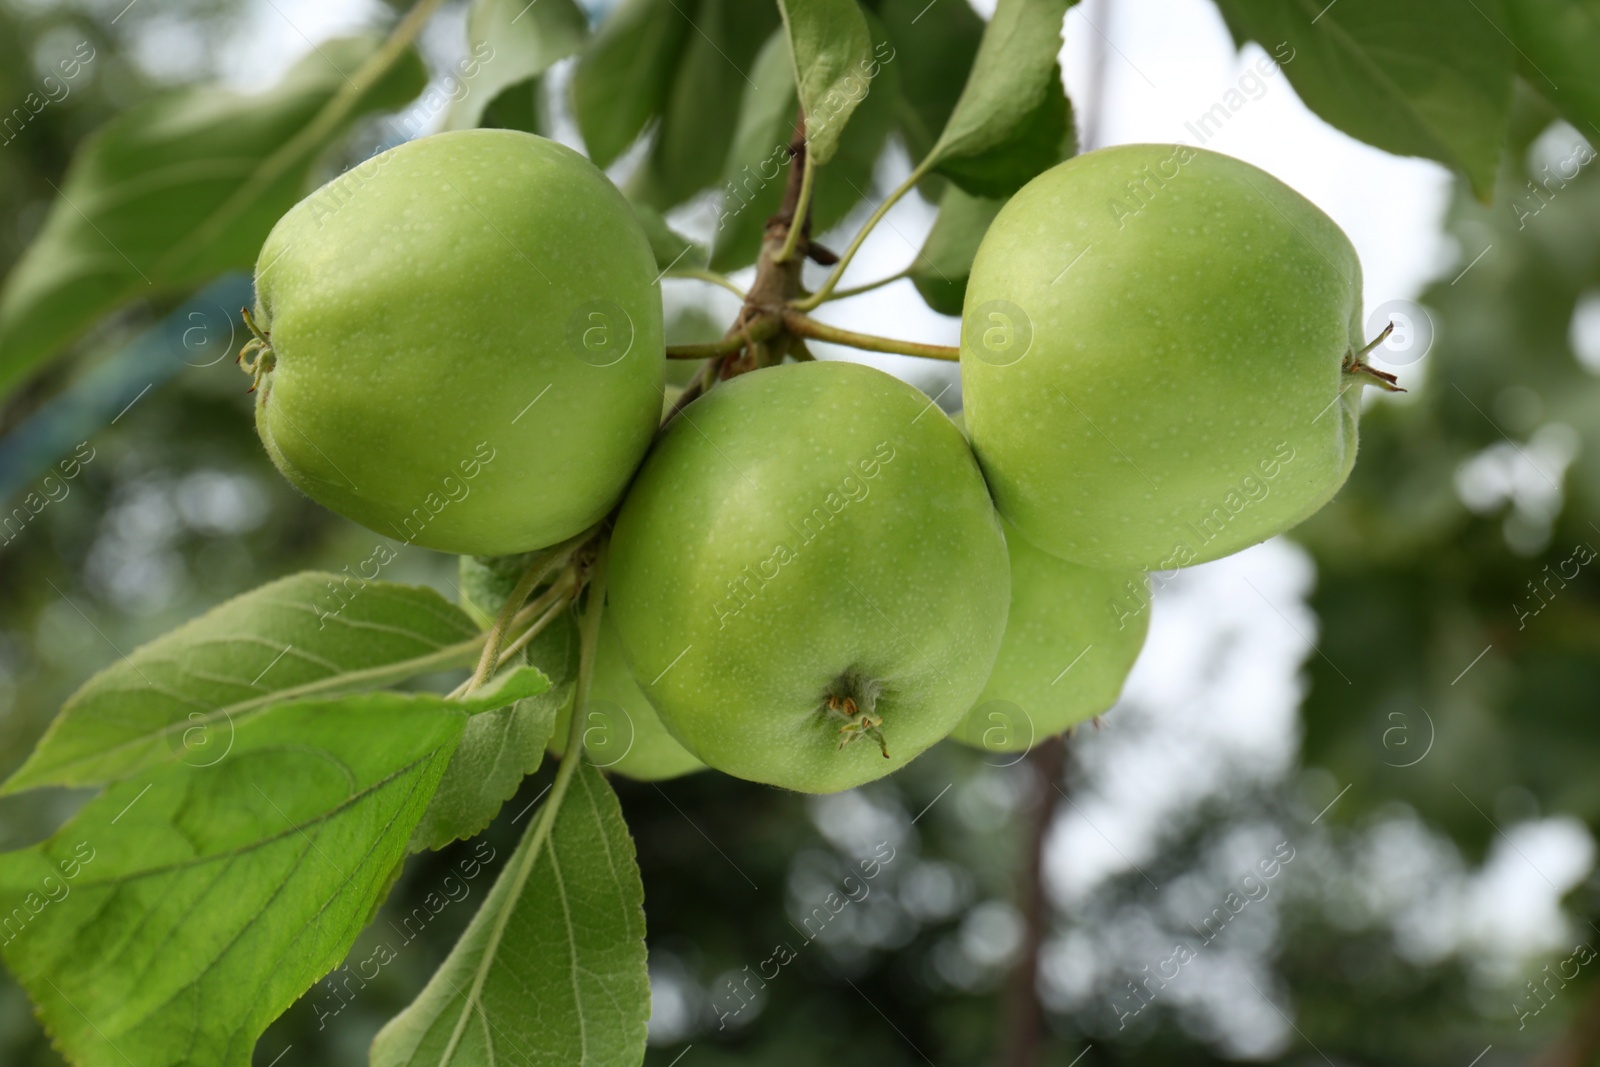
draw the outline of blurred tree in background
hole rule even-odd
[[[651,1064],[719,1065],[991,1063],[1020,1004],[1009,970],[1037,942],[1051,1063],[1202,1064],[1250,1060],[1376,1064],[1592,1064],[1600,1046],[1600,883],[1583,870],[1544,869],[1538,834],[1564,834],[1588,850],[1600,819],[1600,606],[1595,577],[1600,502],[1600,184],[1585,137],[1526,92],[1517,97],[1511,150],[1490,204],[1460,188],[1446,222],[1460,255],[1420,299],[1434,341],[1407,375],[1408,395],[1375,401],[1364,418],[1361,458],[1346,489],[1281,552],[1312,577],[1299,748],[1287,767],[1225,777],[1163,826],[1154,846],[1028,920],[1026,875],[1043,816],[1084,817],[1109,790],[1102,760],[1119,744],[1157,746],[1164,721],[1135,698],[1072,740],[1059,790],[1034,757],[1015,764],[944,744],[894,778],[836,797],[802,797],[708,773],[656,785],[616,781],[645,878],[654,1001]],[[373,536],[294,494],[261,454],[239,372],[226,359],[184,370],[85,441],[72,474],[50,455],[68,491],[0,545],[0,775],[15,770],[60,703],[95,667],[223,599],[297,569],[338,569],[370,552]],[[214,76],[199,60],[237,29],[239,13],[219,1],[137,6],[0,4],[0,100],[21,100],[58,58],[86,41],[96,56],[66,94],[0,147],[0,271],[9,267],[36,230],[75,145],[107,118],[168,83]],[[351,964],[387,929],[407,947],[353,996],[336,971],[266,1033],[257,1064],[359,1064],[377,1027],[407,1003],[448,951],[522,830],[515,820],[547,784],[549,770],[529,780],[483,839],[414,857]],[[1522,865],[1563,893],[1556,940],[1507,945],[1477,923],[1495,905],[1493,872]],[[83,358],[11,401],[0,418],[6,431],[176,305],[157,301],[131,309],[89,341]],[[0,977],[0,1062],[26,1067],[57,1063],[10,976]],[[57,791],[0,800],[0,848],[45,837],[83,798]],[[407,548],[385,576],[454,591],[455,561]],[[870,863],[869,892],[838,911],[816,909]],[[714,320],[691,308],[674,325],[674,340],[703,339]],[[133,52],[186,44],[194,60],[139,64]]]

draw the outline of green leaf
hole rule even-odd
[[[1512,81],[1512,47],[1491,17],[1499,14],[1499,0],[1478,0],[1466,6],[1432,0],[1342,0],[1330,6],[1318,0],[1217,0],[1236,39],[1254,39],[1277,59],[1299,96],[1312,111],[1342,131],[1388,152],[1431,158],[1464,172],[1481,198],[1491,191],[1509,122]],[[1236,102],[1226,95],[1207,109],[1196,108],[1200,143],[1245,102],[1241,94]]]
[[[581,50],[587,37],[588,25],[583,13],[572,0],[475,0],[467,18],[468,56],[452,74],[467,91],[447,112],[445,123],[447,130],[477,127],[487,109],[503,93],[515,87],[520,95],[525,88],[530,99],[533,95],[532,80],[541,76],[556,62]]]
[[[754,85],[745,94],[724,172],[722,201],[711,261],[713,269],[726,272],[755,262],[767,218],[779,208],[787,170],[792,158],[788,148],[794,133],[796,98],[792,63],[786,33],[774,32],[755,58],[749,74]]]
[[[904,89],[898,107],[897,124],[913,160],[920,160],[928,155],[946,125],[967,80],[985,24],[968,3],[929,3],[925,0],[884,0],[877,10],[894,49],[896,66]]]
[[[1051,98],[1060,87],[1060,74],[1056,58],[1062,47],[1062,26],[1066,11],[1076,0],[1000,0],[984,33],[964,88],[940,136],[923,163],[959,181],[974,168],[962,164],[996,152],[1018,152],[1013,143],[1020,140],[1026,145],[1049,143],[1057,128],[1048,124],[1055,114]],[[971,191],[978,195],[1008,193],[1021,185],[998,191],[991,182]],[[1036,149],[1020,149],[1024,159],[1038,155]]]
[[[503,670],[486,684],[451,701],[471,716],[505,708],[512,704],[545,692],[551,687],[551,680],[536,667],[523,665]]]
[[[130,301],[194,287],[227,270],[252,268],[261,244],[279,217],[301,197],[314,159],[360,115],[398,107],[421,91],[427,76],[413,51],[363,96],[342,127],[312,146],[238,211],[228,201],[249,183],[264,179],[267,161],[317,115],[376,48],[374,40],[348,39],[325,43],[290,70],[275,88],[261,95],[244,95],[209,86],[179,90],[126,110],[89,137],[75,155],[42,228],[0,290],[0,393],[4,393],[105,315]]]
[[[518,130],[545,136],[546,128],[542,107],[543,79],[533,78],[514,85],[500,93],[487,105],[477,120],[480,127]]]
[[[812,203],[813,231],[820,235],[841,221],[865,197],[871,186],[875,168],[893,130],[902,94],[896,51],[888,41],[882,23],[869,14],[867,18],[873,41],[871,57],[860,71],[865,87],[865,94],[839,138],[836,152],[827,166],[815,173]]]
[[[856,0],[777,0],[790,44],[795,81],[806,120],[808,152],[814,165],[826,164],[832,157],[850,117],[867,92],[870,81],[865,72],[872,59],[872,39],[866,20]]]
[[[274,582],[233,599],[127,655],[91,678],[67,701],[33,753],[0,793],[46,785],[94,786],[173,759],[200,766],[221,756],[238,727],[273,704],[294,697],[380,687],[423,674],[472,664],[482,637],[464,613],[432,590],[309,571]]]
[[[1503,6],[1509,33],[1516,46],[1519,66],[1527,82],[1543,95],[1591,142],[1600,141],[1600,67],[1594,59],[1600,52],[1600,3],[1595,0],[1518,0]]]
[[[453,951],[416,1000],[382,1029],[373,1042],[370,1063],[375,1067],[476,1067],[496,1062],[620,1066],[642,1062],[650,1004],[644,938],[643,891],[630,838],[615,796],[600,772],[585,762],[577,768],[547,842],[528,867],[537,818]]]
[[[1035,176],[1072,155],[1076,149],[1075,127],[1063,84],[1058,74],[1048,82],[1042,103],[1026,116],[1007,141],[981,154],[946,158],[939,166],[939,171],[972,196],[1007,199]]]
[[[413,834],[411,850],[437,849],[457,839],[470,838],[482,832],[517,790],[524,778],[539,768],[559,712],[571,703],[575,684],[579,645],[576,628],[569,613],[558,617],[530,643],[525,658],[542,670],[533,672],[548,681],[545,689],[515,703],[472,717],[431,802]]]
[[[317,979],[338,964],[388,889],[410,833],[461,734],[466,716],[438,696],[384,692],[286,703],[240,727],[227,754],[210,767],[166,763],[116,785],[89,803],[54,838],[26,850],[0,856],[0,900],[12,925],[4,928],[4,955],[65,1056],[79,1067],[189,1067],[196,1064],[247,1067],[261,1031]]]
[[[673,230],[658,211],[646,205],[635,202],[630,202],[650,244],[659,269],[664,272],[677,267],[703,268],[707,265],[708,253],[706,249]]]
[[[1004,204],[1004,200],[973,197],[957,187],[948,187],[941,200],[939,214],[910,273],[911,280],[930,308],[943,314],[961,316],[967,282],[978,246],[992,221]]]
[[[747,72],[760,48],[777,26],[777,14],[770,4],[738,0],[700,0],[693,31],[687,38],[646,163],[629,182],[630,196],[663,211],[679,204],[717,181],[731,143],[742,98],[752,82]]]
[[[786,34],[774,33],[753,63],[751,76],[756,86],[746,94],[732,149],[725,167],[723,197],[712,256],[713,269],[728,271],[750,264],[757,258],[767,218],[780,209],[790,156],[788,147],[793,135],[797,99]],[[896,69],[897,55],[876,20],[868,17],[874,43],[872,58],[863,72],[869,86],[850,124],[843,131],[833,161],[815,174],[812,207],[813,231],[820,234],[843,219],[867,194],[875,166],[893,127],[901,93]]]
[[[578,61],[572,84],[572,101],[575,118],[589,155],[598,166],[607,167],[634,141],[652,117],[662,113],[678,59],[692,30],[690,21],[697,5],[690,0],[621,0],[599,29]],[[683,5],[684,13],[675,8],[674,3]]]

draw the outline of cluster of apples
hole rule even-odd
[[[468,556],[499,557],[556,545],[612,515],[607,606],[597,654],[595,704],[629,720],[595,736],[632,738],[604,761],[639,777],[664,777],[707,765],[740,777],[813,793],[846,789],[895,770],[946,736],[992,750],[1020,751],[1110,707],[1145,639],[1149,573],[1217,558],[1281,532],[1323,506],[1353,465],[1361,384],[1382,378],[1363,362],[1359,260],[1338,226],[1287,186],[1239,160],[1182,146],[1129,145],[1080,155],[1039,176],[1006,204],[983,240],[968,282],[962,336],[963,415],[954,421],[911,385],[859,363],[814,360],[759,369],[718,384],[658,430],[666,396],[659,268],[631,208],[609,179],[578,153],[527,133],[478,129],[410,141],[314,193],[278,222],[257,263],[257,427],[271,459],[292,483],[328,507],[390,537]]]

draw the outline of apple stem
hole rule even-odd
[[[664,276],[670,278],[690,279],[702,281],[717,285],[731,292],[742,300],[747,299],[747,293],[723,274],[708,270],[696,268],[679,268],[667,272]]]
[[[587,530],[576,537],[537,557],[519,579],[501,607],[488,633],[479,661],[473,674],[464,685],[463,692],[470,692],[486,683],[493,676],[501,661],[501,651],[507,634],[524,603],[538,584],[572,561],[578,549],[592,534],[593,530]]]
[[[875,227],[896,203],[912,190],[928,172],[937,158],[930,154],[875,209],[838,259],[831,273],[817,292],[795,303],[800,310],[810,310],[833,297],[834,292],[853,258]]]
[[[513,640],[504,645],[498,657],[497,669],[506,665],[513,657],[530,643],[558,616],[570,607],[578,586],[574,571],[570,569],[561,576],[542,594],[529,603],[528,607],[518,614],[517,621],[522,621],[526,617],[533,617],[534,621]]]
[[[763,341],[777,333],[782,324],[780,319],[773,317],[763,317],[752,322],[745,328],[718,341],[704,343],[672,345],[666,346],[666,357],[673,359],[706,359],[738,353],[750,343]]]
[[[844,289],[837,289],[831,293],[828,299],[832,301],[840,300],[864,294],[906,278],[911,275],[912,267],[908,267],[896,273],[872,282]]]
[[[810,220],[809,209],[814,174],[812,158],[806,147],[804,132],[804,117],[803,111],[797,121],[798,132],[797,137],[799,159],[791,162],[791,166],[797,161],[800,166],[801,182],[792,205],[786,205],[790,223],[782,245],[772,259],[773,263],[785,263],[796,257],[797,250],[802,258],[810,258],[809,239]]]
[[[959,361],[960,347],[924,344],[852,331],[822,323],[794,310],[783,312],[782,323],[786,329],[800,336],[849,346],[868,351],[908,355],[951,361]]]

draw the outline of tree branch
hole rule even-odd
[[[719,380],[781,361],[793,340],[784,334],[780,309],[801,292],[801,271],[809,246],[809,211],[806,167],[807,151],[804,113],[798,111],[794,136],[789,146],[791,161],[780,210],[766,221],[755,277],[741,309],[721,341],[703,345],[667,346],[668,358],[705,358],[711,360],[679,397],[662,420],[663,427]]]

